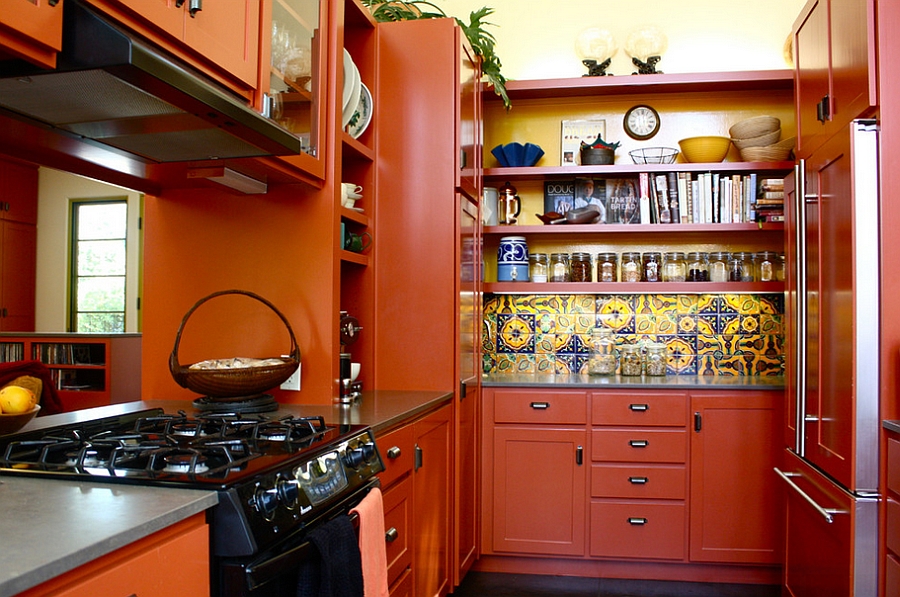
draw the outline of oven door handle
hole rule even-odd
[[[253,590],[263,585],[269,581],[291,570],[295,570],[300,562],[309,557],[311,550],[315,549],[311,542],[305,540],[304,542],[274,557],[267,558],[263,561],[258,563],[252,563],[246,566],[245,571],[248,590]],[[354,527],[359,528],[359,515],[354,512],[349,514],[350,520]]]

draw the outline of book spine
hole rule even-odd
[[[666,176],[670,216],[672,223],[680,223],[681,219],[681,216],[678,192],[677,174],[674,172],[668,172]]]

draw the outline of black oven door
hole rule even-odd
[[[373,478],[369,482],[330,507],[292,536],[273,547],[251,556],[235,558],[212,557],[211,566],[212,596],[217,597],[294,597],[297,593],[299,564],[310,557],[315,549],[306,539],[308,531],[337,516],[345,515],[365,497],[370,489],[379,485],[378,478]],[[358,528],[358,519],[354,513],[350,519]]]

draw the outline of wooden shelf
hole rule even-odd
[[[357,265],[368,266],[369,262],[368,256],[353,252],[341,249],[340,254],[342,263],[343,262],[355,264]]]
[[[681,172],[791,172],[794,167],[794,162],[787,161],[783,162],[735,162],[701,163],[643,164],[623,163],[599,166],[565,166],[489,168],[484,170],[484,182],[514,180],[541,180],[551,177],[557,178],[566,177],[570,178],[590,176],[601,176],[613,177],[629,174],[637,175],[643,172],[654,173]]]
[[[668,294],[745,294],[780,293],[784,291],[784,282],[728,282],[724,283],[702,282],[596,282],[560,283],[499,282],[489,282],[484,284],[484,292],[498,294]]]
[[[707,93],[711,91],[749,91],[792,90],[794,83],[792,70],[765,70],[755,71],[636,75],[512,81],[507,82],[506,89],[511,101],[534,99],[555,99],[559,98],[657,93]],[[485,101],[501,101],[490,88],[483,95]]]
[[[621,237],[655,235],[674,235],[686,237],[696,235],[705,236],[727,234],[751,234],[755,235],[768,232],[776,234],[783,234],[783,223],[761,223],[749,223],[725,224],[593,224],[527,225],[519,226],[515,225],[485,226],[483,230],[484,237],[506,235],[538,236],[547,237],[568,237],[577,236],[614,235]]]

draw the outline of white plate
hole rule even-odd
[[[342,103],[342,110],[346,108],[349,102],[352,86],[352,74],[354,67],[352,59],[349,53],[345,48],[344,50],[343,65],[343,80]]]
[[[354,138],[358,138],[368,127],[372,118],[373,102],[371,94],[365,84],[361,83],[361,92],[358,105],[356,110],[348,125],[348,133]]]
[[[360,94],[361,79],[358,69],[351,58],[351,86],[350,97],[347,103],[343,108],[342,113],[342,128],[346,127],[348,123],[351,119],[356,109],[359,102]]]

